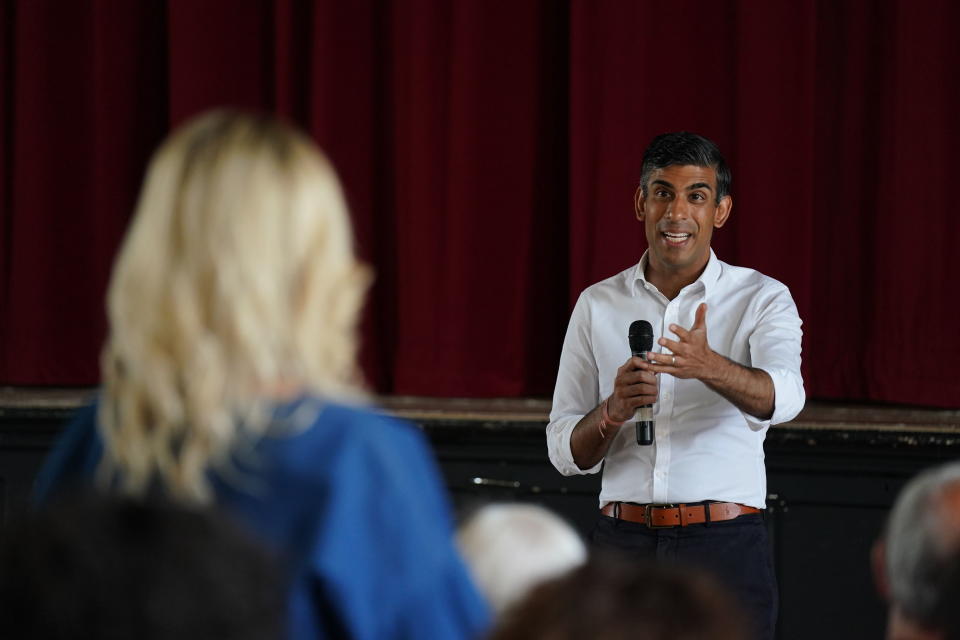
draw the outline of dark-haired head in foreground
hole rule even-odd
[[[502,625],[493,633],[492,640],[581,640],[585,638],[602,638],[612,640],[745,640],[744,627],[738,607],[710,577],[693,569],[632,562],[614,555],[600,555],[576,570],[536,588],[526,599],[505,614]]]
[[[0,554],[0,633],[6,637],[39,639],[238,640],[273,640],[282,637],[283,602],[277,568],[270,556],[216,512],[134,500],[89,498],[78,502],[59,505],[12,526],[3,532]]]

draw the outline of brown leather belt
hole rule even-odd
[[[759,509],[737,503],[723,502],[692,504],[637,504],[621,502],[611,502],[601,508],[601,513],[607,516],[646,525],[651,528],[662,528],[731,520],[745,514],[760,513]]]

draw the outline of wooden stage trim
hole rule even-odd
[[[869,431],[944,433],[960,433],[960,409],[937,409],[901,406],[872,405],[817,401],[810,401],[796,420],[777,426],[773,429]],[[415,421],[490,422],[522,424],[545,424],[548,420],[551,400],[543,398],[502,398],[484,399],[462,398],[436,398],[405,396],[382,396],[375,400],[386,412]],[[95,392],[95,388],[50,388],[0,387],[0,415],[23,412],[42,411],[72,411],[89,400]]]

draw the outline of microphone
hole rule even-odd
[[[628,337],[632,355],[647,360],[647,353],[653,349],[653,332],[651,324],[645,320],[635,320],[629,327]],[[654,422],[652,405],[648,404],[637,408],[634,418],[635,419],[636,435],[638,445],[652,445],[654,438]]]

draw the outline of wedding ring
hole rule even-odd
[[[674,354],[672,357],[672,365],[675,366],[676,366],[676,357]]]

